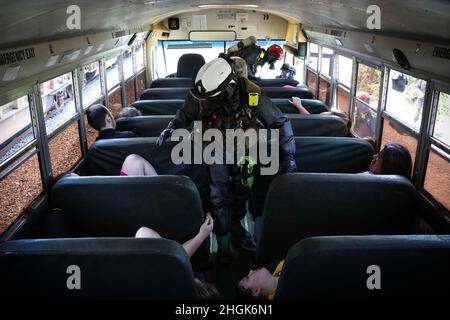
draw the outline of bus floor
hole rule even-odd
[[[219,264],[216,259],[217,253],[217,243],[215,235],[213,235],[211,243],[212,249],[212,256],[213,266],[208,275],[211,282],[215,284],[220,294],[220,298],[229,300],[236,299],[237,286],[240,279],[247,275],[249,271],[255,267],[255,252],[245,250],[241,248],[237,239],[232,238],[231,245],[232,253],[230,261],[228,264],[224,265]],[[254,222],[249,213],[240,223],[253,235],[254,231]]]

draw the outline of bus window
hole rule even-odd
[[[353,122],[353,131],[360,137],[370,137],[375,140],[377,113],[381,79],[381,71],[360,63],[358,65],[357,84],[356,95],[353,106],[354,107]]]
[[[109,100],[109,105],[108,105],[111,112],[114,117],[117,117],[120,112],[122,109],[122,101],[121,96],[122,98],[121,92],[120,85],[118,88],[114,89],[114,91],[109,93],[108,102]]]
[[[145,68],[145,54],[144,45],[141,45],[136,48],[136,69],[138,72]]]
[[[319,47],[318,45],[313,43],[309,43],[310,47],[309,55],[308,60],[308,68],[309,66],[312,70],[317,71],[318,69],[318,57]]]
[[[331,105],[331,78],[333,73],[334,59],[334,51],[330,49],[323,47],[322,52],[322,56],[320,73],[321,75],[319,78],[319,99],[323,101],[327,105]]]
[[[337,108],[349,114],[350,96],[351,80],[352,76],[353,60],[344,56],[338,55],[337,58],[337,63],[338,63],[336,79],[337,79]]]
[[[262,67],[258,67],[258,71],[256,75],[256,76],[261,78],[264,79],[273,79],[281,73],[280,69],[284,62],[284,59],[280,59],[282,60],[277,60],[274,64],[274,69],[270,69],[270,68],[269,64],[265,63]],[[264,41],[258,40],[257,45],[266,50],[271,46],[275,44],[276,45],[280,46],[282,49],[286,42],[284,41]]]
[[[438,107],[435,124],[434,128],[433,137],[450,148],[450,101],[449,94],[443,93],[441,92],[439,95],[439,100]]]
[[[80,160],[81,156],[80,138],[79,133],[78,122],[76,121],[66,128],[60,133],[54,137],[49,141],[49,149],[51,161],[52,171],[54,177],[60,174],[69,170]]]
[[[322,56],[320,73],[328,78],[331,78],[333,73],[334,52],[334,50],[327,48],[323,47],[322,52]]]
[[[70,72],[40,84],[40,90],[42,101],[43,109],[45,116],[45,122],[47,134],[49,134],[71,117],[76,113],[72,76]]]
[[[440,91],[436,117],[433,134],[431,138],[431,145],[429,148],[429,153],[425,178],[424,189],[434,196],[434,198],[440,202],[450,211],[450,199],[449,195],[450,189],[450,155],[449,151],[450,147],[450,106],[449,95]]]
[[[133,65],[132,50],[133,49],[129,48],[123,52],[123,68],[124,78],[125,80],[128,79],[133,76],[134,72]]]
[[[386,111],[417,131],[420,130],[422,114],[424,102],[424,98],[427,82],[423,80],[392,70],[390,72],[386,107]]]
[[[296,75],[294,78],[301,84],[305,83],[304,82],[304,71],[305,59],[303,58],[299,58],[295,57],[294,60],[294,66],[296,69]]]
[[[134,79],[130,79],[126,81],[125,86],[126,104],[129,105],[136,100],[135,93],[135,84]]]
[[[428,160],[425,178],[424,189],[432,195],[432,196],[449,210],[450,210],[450,195],[449,197],[450,189],[449,190],[450,182],[450,155],[438,149],[433,147],[430,151],[428,158]]]
[[[226,43],[226,51],[232,46],[236,45],[240,42],[238,41],[229,41],[227,42]]]
[[[23,211],[43,190],[37,154],[35,154],[24,162],[7,176],[0,181],[0,190],[2,190],[0,197],[0,235],[4,232],[8,226],[12,224]]]
[[[101,86],[100,75],[99,62],[94,62],[87,65],[81,67],[79,71],[80,77],[82,97],[83,107],[86,108],[102,97],[102,91]]]
[[[224,53],[224,42],[210,42],[178,41],[172,40],[174,41],[158,41],[158,50],[157,55],[163,58],[158,59],[156,68],[160,77],[164,77],[170,74],[173,74],[177,72],[177,66],[179,58],[184,54],[195,53],[202,55],[206,62],[208,62],[218,57],[220,53]]]
[[[117,85],[120,81],[118,66],[118,59],[119,58],[115,57],[106,61],[106,77],[107,87],[108,91]]]
[[[137,76],[137,96],[138,100],[139,98],[142,94],[146,87],[146,75],[144,71]]]
[[[31,119],[28,96],[24,96],[4,105],[0,106],[0,164],[5,161],[28,145],[35,139],[31,125]]]

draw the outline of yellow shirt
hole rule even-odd
[[[274,272],[273,271],[273,276],[279,277],[283,268],[285,260],[282,260],[277,266]],[[271,293],[269,294],[268,299],[269,300],[273,300],[277,287],[274,287]]]

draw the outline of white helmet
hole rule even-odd
[[[202,99],[203,98],[213,97],[219,95],[236,77],[229,62],[224,59],[219,57],[209,62],[202,67],[199,71],[196,77],[194,85],[193,93],[194,97]]]

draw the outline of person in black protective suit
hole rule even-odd
[[[257,45],[257,41],[254,36],[250,36],[240,41],[235,45],[230,47],[227,51],[227,55],[231,57],[239,57],[245,60],[247,64],[248,69],[247,73],[250,80],[258,80],[260,79],[254,75],[256,75],[258,66],[263,66],[267,63],[270,67],[270,71],[275,69],[274,65],[277,60],[283,59],[284,55],[284,51],[279,45],[273,44],[266,50]]]
[[[202,121],[203,129],[214,128],[220,129],[223,134],[226,129],[245,129],[254,128],[279,129],[280,163],[279,173],[288,173],[296,171],[295,155],[295,143],[291,126],[289,121],[260,88],[247,79],[237,76],[231,66],[233,61],[222,54],[220,57],[206,64],[199,70],[194,87],[186,98],[184,105],[177,113],[175,117],[161,133],[156,143],[161,146],[174,130],[180,128],[187,128],[195,121]],[[219,257],[228,260],[230,234],[233,220],[235,226],[240,227],[240,220],[246,215],[246,203],[250,194],[254,172],[253,167],[254,161],[246,158],[245,165],[213,164],[209,166],[209,177],[211,192],[211,199],[215,224],[215,232],[218,237],[219,249]],[[243,248],[254,249],[254,243],[247,231],[244,236],[240,231]],[[247,243],[252,240],[252,246]]]

